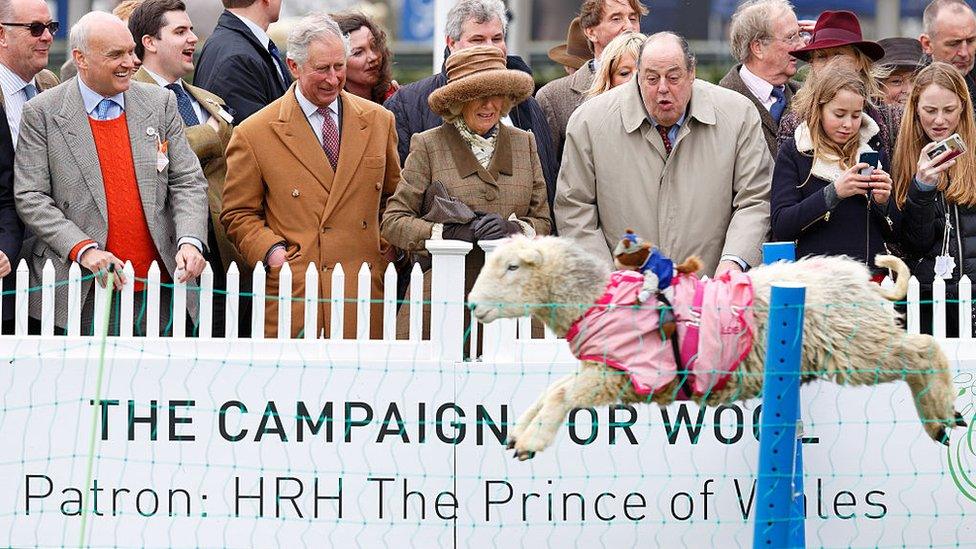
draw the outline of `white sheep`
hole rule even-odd
[[[948,369],[948,361],[933,336],[907,334],[899,324],[899,316],[889,301],[905,297],[909,273],[903,261],[891,256],[878,256],[876,264],[896,271],[896,289],[886,291],[872,281],[865,265],[843,257],[817,257],[753,268],[748,273],[754,289],[754,340],[751,350],[724,387],[695,398],[700,404],[715,405],[758,397],[762,390],[770,290],[773,283],[794,283],[806,286],[806,294],[801,371],[804,381],[822,377],[846,385],[868,385],[903,379],[909,384],[925,431],[933,440],[948,444],[947,427],[966,425],[953,407],[955,396]],[[581,247],[565,238],[550,237],[534,239],[516,238],[503,245],[489,256],[468,297],[474,316],[481,322],[530,315],[545,323],[558,337],[565,337],[572,324],[603,294],[610,274],[606,264],[583,251]],[[509,436],[509,448],[513,448],[521,461],[548,447],[571,409],[617,403],[654,402],[662,406],[670,404],[678,391],[677,382],[644,398],[637,394],[628,376],[601,363],[583,360],[578,371],[553,383],[517,421]]]

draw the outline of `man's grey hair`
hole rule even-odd
[[[764,41],[774,38],[773,20],[778,16],[787,13],[793,13],[794,9],[791,3],[786,0],[749,0],[739,6],[732,17],[730,25],[730,46],[733,57],[742,63],[749,61],[752,56],[750,45],[757,40]]]
[[[672,39],[678,43],[682,51],[686,70],[691,71],[696,67],[696,58],[694,54],[691,50],[688,41],[682,36],[676,33],[668,31],[663,31],[650,35],[642,44],[638,58],[638,67],[641,62],[646,49],[652,44],[664,39]]]
[[[96,25],[108,22],[116,22],[128,31],[127,25],[118,17],[108,12],[96,11],[92,11],[82,16],[70,29],[68,44],[69,44],[69,51],[77,50],[83,53],[89,53],[89,40]]]
[[[505,6],[501,0],[461,0],[447,13],[446,30],[446,35],[454,40],[461,40],[463,24],[469,20],[474,20],[478,25],[497,19],[501,22],[503,33],[507,31],[508,19]]]
[[[330,17],[323,13],[313,13],[302,18],[293,28],[290,32],[287,39],[287,57],[300,65],[306,63],[308,59],[308,49],[314,41],[326,38],[332,38],[340,40],[343,45],[346,59],[351,52],[348,36],[343,33],[337,23]]]
[[[957,13],[962,10],[969,12],[970,15],[976,16],[970,6],[963,0],[934,0],[926,6],[923,12],[922,23],[923,21],[923,33],[927,35],[931,38],[937,34],[936,21],[943,10],[948,8]]]

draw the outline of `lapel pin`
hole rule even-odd
[[[148,127],[146,130],[146,134],[151,137],[156,136],[157,132],[155,128],[153,127]]]
[[[298,189],[293,189],[292,194],[292,196],[296,198],[300,196],[300,193]]]

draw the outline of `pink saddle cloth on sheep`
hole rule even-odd
[[[748,276],[738,272],[728,272],[714,279],[703,281],[693,274],[679,274],[672,282],[673,296],[672,304],[679,352],[661,330],[668,309],[655,301],[640,305],[637,298],[644,282],[643,275],[633,271],[617,271],[612,273],[604,295],[573,324],[566,336],[573,353],[578,359],[602,363],[628,374],[637,395],[648,396],[662,389],[679,376],[688,375],[681,387],[684,398],[701,395],[722,388],[752,347],[754,329],[752,284]]]

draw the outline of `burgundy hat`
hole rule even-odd
[[[886,55],[883,47],[875,42],[863,40],[859,22],[856,15],[849,11],[828,11],[823,12],[817,19],[810,43],[804,47],[790,52],[794,57],[808,62],[812,51],[845,46],[852,46],[866,55],[873,61],[877,61]]]

